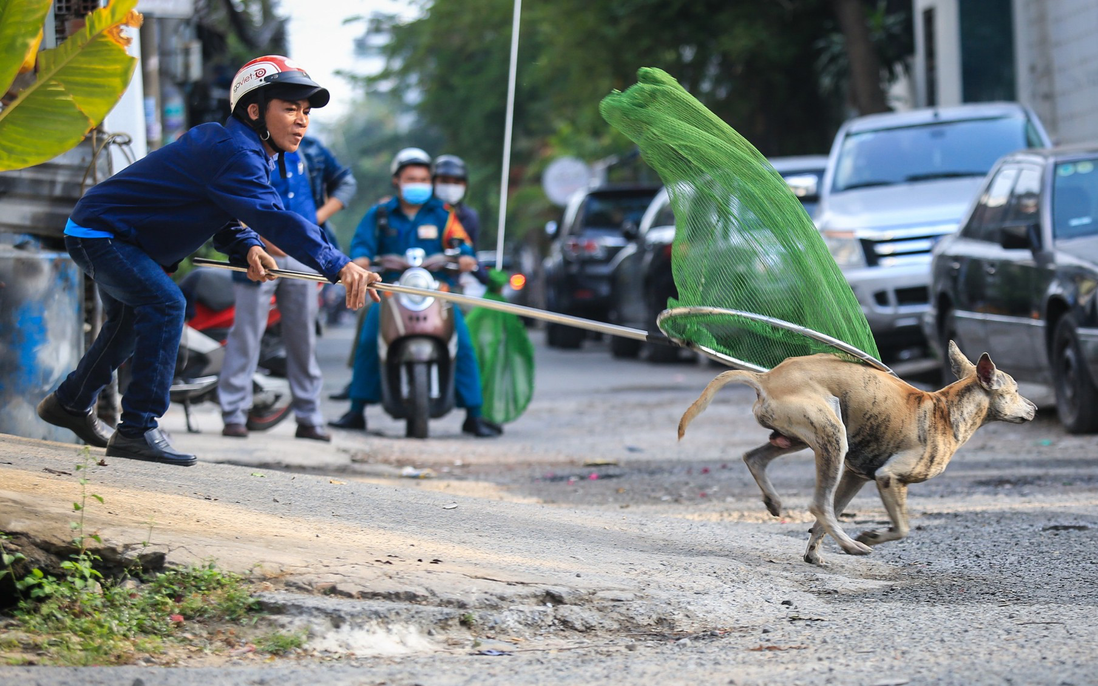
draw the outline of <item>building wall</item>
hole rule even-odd
[[[958,2],[964,0],[913,0],[913,22],[915,33],[915,59],[916,101],[918,106],[923,107],[933,103],[939,106],[950,106],[962,103],[961,63],[960,58],[960,30]],[[927,93],[927,37],[924,30],[924,13],[928,10],[933,10],[934,15],[933,30],[935,34],[936,89],[934,95]]]
[[[1058,145],[1098,141],[1098,0],[1013,0],[1016,93],[1019,101],[1033,108]],[[963,103],[963,91],[960,37],[959,4],[970,0],[913,0],[915,39],[914,75],[917,106],[926,106],[933,102],[943,107]],[[923,12],[934,8],[936,41],[937,85],[934,99],[927,92],[927,39],[923,24]]]
[[[1098,3],[1093,0],[1015,0],[1018,90],[1021,101],[1032,106],[1044,122],[1057,143],[1064,144],[1098,141]]]

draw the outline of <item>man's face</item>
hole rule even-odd
[[[273,142],[282,150],[289,152],[295,152],[307,131],[311,106],[307,100],[293,101],[272,98],[268,104],[266,116],[266,125]],[[258,104],[251,104],[249,108],[249,114],[254,118],[258,118]]]

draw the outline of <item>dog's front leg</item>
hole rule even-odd
[[[854,497],[861,489],[868,480],[848,470],[845,471],[835,492],[834,509],[837,515],[841,515]],[[825,564],[819,552],[820,545],[826,532],[818,520],[810,530],[810,540],[804,555],[804,560],[809,563],[819,565]]]
[[[882,529],[865,531],[857,537],[857,541],[871,545],[876,545],[884,542],[903,539],[907,536],[909,529],[906,505],[907,495],[907,485],[889,473],[881,473],[885,470],[879,470],[876,476],[876,481],[879,493],[893,526],[888,529]]]
[[[845,428],[836,413],[828,417],[820,417],[820,421],[813,423],[816,429],[813,447],[815,451],[817,472],[815,496],[809,510],[817,518],[816,526],[822,526],[848,554],[863,555],[871,552],[871,548],[854,540],[844,532],[838,521],[835,510],[835,498],[840,479],[844,472],[844,462],[848,444]]]

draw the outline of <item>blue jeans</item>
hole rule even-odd
[[[157,425],[157,419],[166,412],[184,320],[185,300],[179,288],[161,266],[136,245],[109,238],[83,238],[65,236],[66,246],[75,263],[97,284],[104,308],[106,319],[97,337],[76,368],[55,391],[62,407],[79,412],[90,411],[103,388],[111,381],[113,372],[126,360],[133,356],[131,381],[122,399],[122,413],[118,431],[127,436],[138,436]]]
[[[351,386],[349,393],[351,400],[368,403],[379,403],[382,397],[378,344],[381,304],[372,304],[368,310],[356,348]],[[457,406],[476,411],[483,405],[479,368],[470,334],[460,309],[455,306],[450,310],[453,315],[458,342],[455,364],[455,398]]]

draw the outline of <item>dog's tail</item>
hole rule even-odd
[[[695,402],[685,411],[678,425],[678,439],[682,439],[689,424],[708,407],[716,393],[726,384],[736,382],[743,383],[752,387],[760,395],[763,389],[757,380],[759,373],[742,370],[732,370],[720,374],[709,383]]]

